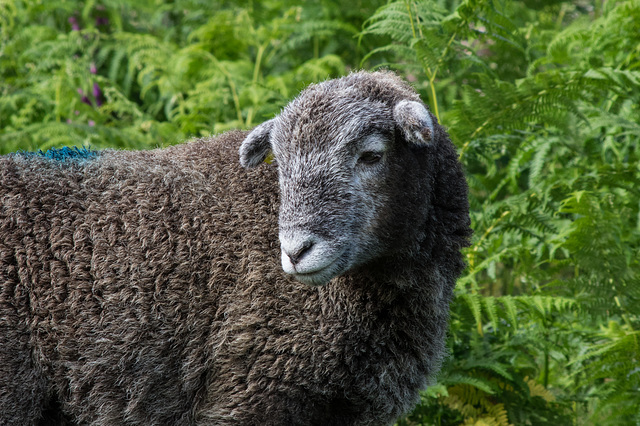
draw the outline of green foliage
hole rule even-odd
[[[347,73],[349,69],[391,67],[411,81],[450,133],[467,171],[475,237],[466,253],[468,267],[457,288],[451,315],[449,346],[451,356],[415,411],[398,424],[554,425],[563,424],[640,424],[640,30],[640,1],[482,0],[354,1],[321,0],[303,3],[290,1],[114,0],[53,2],[0,0],[0,153],[70,145],[95,147],[144,148],[163,146],[233,128],[248,128],[271,117],[306,84]]]
[[[640,2],[596,3],[481,1],[454,3],[395,1],[379,9],[367,22],[362,36],[387,34],[390,44],[379,47],[368,55],[399,68],[415,80],[433,109],[448,126],[469,174],[474,241],[467,253],[468,269],[458,286],[451,327],[451,359],[438,379],[439,396],[427,392],[420,407],[406,420],[411,424],[500,424],[497,417],[487,415],[489,404],[502,404],[511,424],[634,424],[640,421],[638,333],[640,326],[640,191],[639,123],[640,111]],[[527,390],[525,376],[537,379]],[[539,385],[549,398],[540,398]],[[462,375],[464,383],[449,380]]]
[[[96,147],[148,148],[176,143],[193,136],[204,136],[233,128],[248,128],[271,117],[296,93],[308,83],[344,74],[349,66],[357,64],[360,51],[355,36],[366,16],[379,5],[374,2],[361,3],[355,12],[338,2],[326,1],[303,7],[296,2],[265,2],[241,4],[195,0],[129,2],[122,0],[83,2],[1,2],[0,17],[2,28],[0,46],[0,153],[65,145],[90,145]]]
[[[640,423],[640,409],[638,405],[638,398],[640,390],[640,369],[638,361],[640,357],[640,332],[629,324],[622,325],[611,320],[607,326],[601,326],[598,343],[589,348],[579,361],[587,361],[585,368],[586,373],[592,380],[603,381],[598,390],[599,400],[597,404],[594,417],[598,423],[623,424]]]

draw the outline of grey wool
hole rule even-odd
[[[411,409],[441,364],[453,286],[465,266],[460,252],[471,235],[466,181],[454,148],[446,132],[408,84],[391,72],[359,72],[308,87],[276,117],[247,132],[233,131],[214,137],[149,151],[52,150],[45,153],[13,153],[0,158],[0,425],[386,425]]]

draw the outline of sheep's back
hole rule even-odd
[[[187,413],[196,393],[202,389],[217,344],[215,340],[229,313],[221,302],[251,278],[266,272],[250,270],[257,258],[274,256],[273,270],[277,272],[277,181],[273,167],[262,167],[248,172],[237,165],[237,146],[245,134],[235,131],[211,141],[197,141],[161,150],[143,151],[101,151],[85,158],[60,159],[30,154],[15,154],[0,158],[0,286],[0,317],[31,336],[31,350],[56,389],[69,389],[70,404],[81,406],[88,395],[93,396],[94,410],[108,410],[100,414],[117,422],[128,410],[134,416],[133,406],[162,398],[164,402],[155,406],[165,410],[165,421],[173,413]],[[118,392],[140,392],[139,398],[121,398]],[[168,376],[179,380],[166,382]]]

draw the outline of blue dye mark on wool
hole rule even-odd
[[[86,147],[79,148],[77,147],[65,147],[61,148],[51,148],[46,151],[39,150],[36,152],[20,152],[19,154],[29,157],[31,156],[42,157],[56,161],[85,160],[92,159],[98,156],[99,152]]]

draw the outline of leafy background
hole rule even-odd
[[[195,136],[206,136],[234,128],[249,128],[273,116],[308,83],[342,75],[354,69],[392,68],[411,81],[442,123],[447,126],[468,173],[474,233],[473,246],[466,251],[468,267],[455,292],[448,344],[451,354],[434,384],[422,394],[421,404],[398,425],[631,425],[640,423],[640,1],[482,0],[365,1],[311,0],[302,3],[288,0],[242,1],[181,0],[96,0],[90,1],[0,0],[0,153],[74,145],[139,149],[170,145]]]

